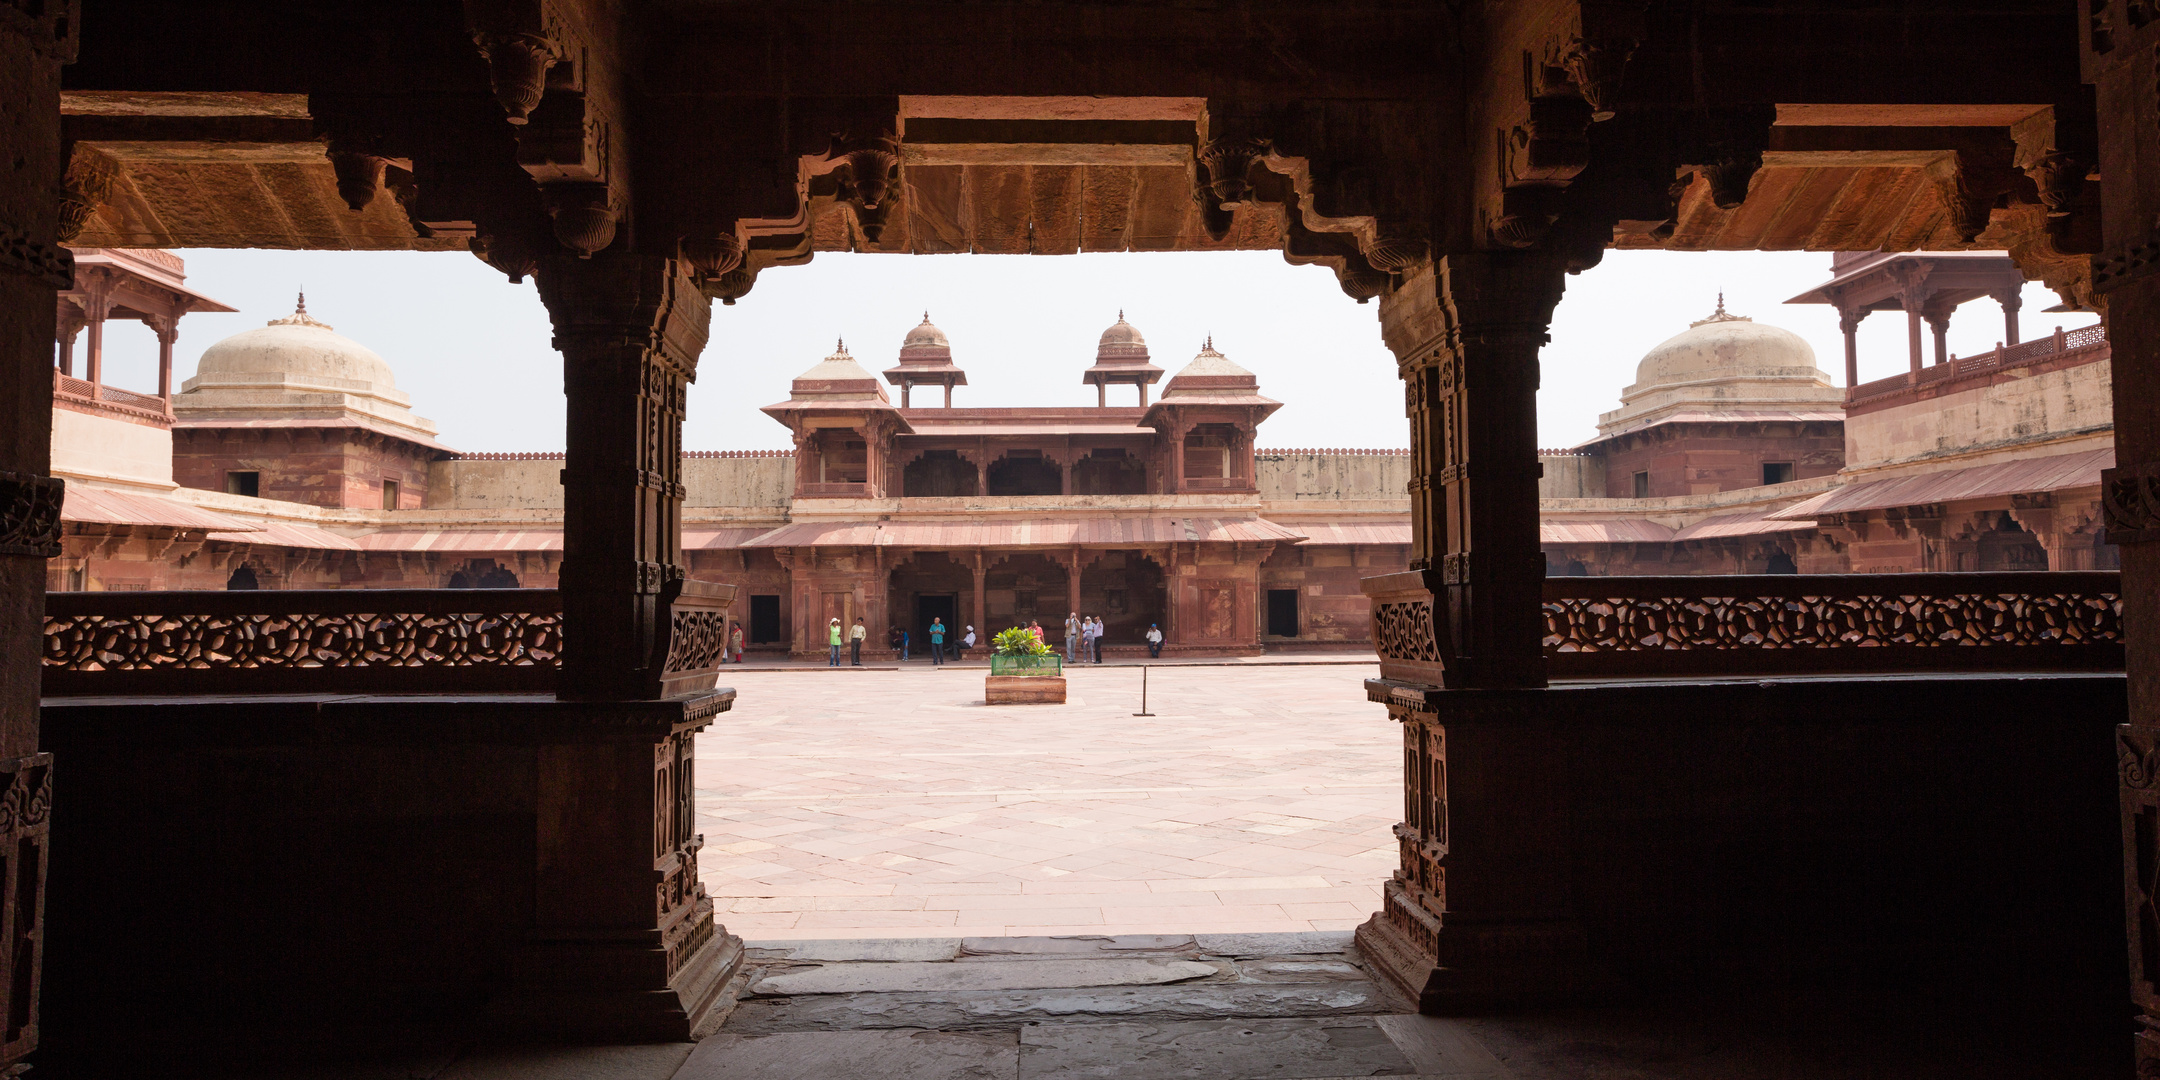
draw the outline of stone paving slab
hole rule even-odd
[[[1018,1074],[1018,1042],[1012,1033],[982,1034],[896,1030],[755,1036],[717,1035],[702,1042],[673,1080],[1015,1080]]]
[[[736,707],[697,737],[696,829],[706,837],[699,868],[723,924],[750,939],[956,938],[1056,934],[1224,933],[1349,930],[1374,911],[1399,855],[1390,828],[1399,817],[1400,733],[1363,694],[1372,666],[1307,665],[1157,670],[1150,680],[1152,718],[1137,718],[1138,672],[1114,668],[1074,670],[1069,704],[998,710],[983,706],[978,675],[917,670],[853,673],[842,682],[746,667],[726,674],[740,695]]]
[[[1223,975],[1225,969],[1192,960],[1112,959],[1052,959],[955,962],[876,962],[827,964],[768,975],[751,983],[749,993],[758,996],[911,992],[947,992],[1044,989],[1168,984]]]
[[[722,1029],[724,1033],[757,1034],[793,1031],[828,1031],[910,1028],[979,1030],[1035,1023],[1148,1019],[1165,1021],[1379,1014],[1395,1006],[1369,983],[1276,984],[1201,982],[1168,986],[1071,988],[1001,991],[922,992],[818,995],[779,999],[752,999],[739,1004]]]
[[[1020,1033],[1021,1076],[1027,1080],[1286,1080],[1334,1075],[1408,1076],[1416,1071],[1370,1016],[1316,1019],[1239,1019],[1140,1024],[1060,1024],[1023,1028]]]

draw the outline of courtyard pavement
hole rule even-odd
[[[728,930],[751,940],[1098,934],[1199,934],[1347,930],[1379,908],[1379,888],[1398,862],[1391,827],[1400,816],[1398,729],[1361,689],[1376,666],[1336,664],[1153,667],[1148,674],[1150,717],[1139,717],[1141,671],[1127,666],[1070,669],[1066,705],[985,706],[982,667],[825,672],[727,669],[722,680],[741,694],[734,708],[697,737],[696,793],[703,879]]]

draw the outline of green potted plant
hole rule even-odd
[[[986,678],[986,704],[992,704],[1064,703],[1066,696],[1060,656],[1029,629],[1016,627],[998,633],[992,639],[991,671]]]

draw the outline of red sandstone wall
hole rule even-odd
[[[224,492],[227,471],[257,471],[260,475],[259,497],[322,506],[381,509],[381,484],[386,478],[400,483],[400,509],[417,509],[425,506],[429,462],[434,455],[411,444],[358,429],[235,429],[177,428],[174,433],[174,480],[182,486]]]
[[[1627,435],[1606,444],[1606,497],[1633,498],[1633,475],[1642,470],[1650,473],[1649,497],[1671,497],[1761,486],[1764,462],[1792,462],[1794,481],[1835,474],[1844,466],[1844,440],[1841,423],[1761,423],[1757,424],[1670,424]]]

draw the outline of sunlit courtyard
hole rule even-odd
[[[1134,667],[1070,668],[1066,705],[985,706],[982,667],[907,667],[897,671],[737,670],[722,673],[742,701],[698,737],[696,781],[702,876],[728,929],[749,939],[1169,933],[1237,933],[1351,929],[1379,907],[1380,886],[1398,862],[1391,826],[1400,818],[1400,735],[1381,709],[1364,702],[1360,683],[1377,670],[1361,663],[1154,668],[1149,677],[1149,717],[1141,717],[1141,671]]]

